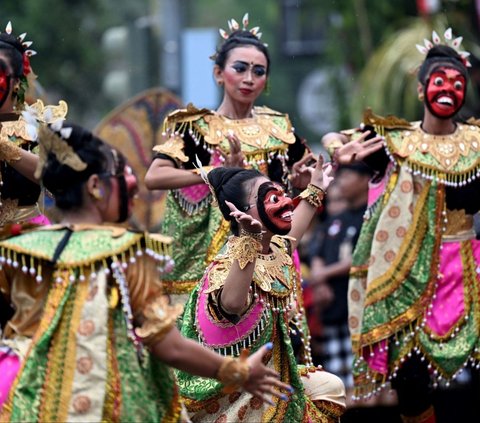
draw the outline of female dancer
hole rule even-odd
[[[224,89],[223,99],[217,110],[198,109],[191,105],[168,116],[165,123],[166,142],[155,147],[156,156],[145,178],[147,188],[169,190],[162,231],[173,237],[175,269],[165,280],[167,292],[178,297],[179,302],[186,302],[187,295],[201,278],[206,266],[215,256],[225,242],[229,228],[218,209],[212,206],[210,193],[197,171],[197,157],[205,167],[233,166],[252,167],[290,188],[292,184],[304,188],[310,176],[297,173],[301,167],[301,163],[295,166],[292,173],[292,166],[305,155],[306,147],[294,132],[288,116],[265,107],[254,107],[255,102],[266,87],[270,70],[270,57],[267,47],[260,39],[258,28],[247,30],[248,16],[243,18],[243,29],[232,19],[229,23],[232,33],[221,32],[225,40],[215,56],[214,76],[217,84]]]
[[[282,381],[293,386],[296,391],[290,402],[275,401],[265,406],[249,395],[223,390],[217,382],[193,377],[183,372],[178,375],[181,392],[194,422],[216,421],[337,422],[345,407],[345,390],[340,378],[312,366],[298,366],[294,358],[288,328],[290,314],[294,313],[297,294],[295,279],[296,272],[292,259],[292,254],[319,206],[331,179],[329,165],[322,171],[323,160],[319,160],[311,175],[311,182],[298,198],[299,203],[294,211],[294,204],[279,184],[272,181],[257,170],[237,168],[216,168],[208,173],[208,180],[223,217],[230,222],[233,235],[208,268],[203,278],[191,294],[183,318],[182,334],[222,354],[238,354],[244,348],[258,349],[263,342],[274,341],[274,346],[266,364],[280,373]]]
[[[7,323],[0,345],[0,364],[1,370],[0,401],[6,401],[0,411],[0,421],[180,421],[182,410],[171,366],[205,377],[215,377],[228,388],[244,388],[262,401],[269,394],[285,397],[275,387],[285,390],[291,388],[278,380],[276,372],[265,367],[261,361],[269,346],[249,358],[222,357],[180,336],[175,324],[181,306],[172,307],[162,294],[158,271],[170,265],[169,240],[162,236],[133,232],[106,222],[124,222],[129,215],[137,184],[121,154],[78,126],[64,126],[60,123],[40,130],[40,163],[44,164],[42,182],[55,197],[57,207],[63,211],[63,220],[57,225],[40,227],[1,241],[0,292],[14,305],[15,313]]]
[[[384,136],[365,140],[373,135],[371,131],[352,141],[343,134],[329,134],[324,141],[337,149],[333,154],[340,163],[363,159],[377,171],[376,182],[371,185],[370,205],[354,255],[349,292],[349,323],[355,355],[354,374],[358,396],[368,396],[384,388],[389,380],[397,391],[401,413],[408,422],[435,422],[430,387],[453,380],[471,362],[477,362],[480,344],[478,323],[480,244],[473,229],[473,215],[480,210],[480,130],[478,121],[458,122],[455,117],[464,104],[467,85],[466,52],[459,50],[460,38],[454,40],[450,30],[446,30],[444,43],[434,31],[433,42],[427,40],[420,50],[427,55],[419,70],[418,98],[425,103],[423,121],[411,123],[394,117],[382,118],[367,112],[364,120],[365,126]]]

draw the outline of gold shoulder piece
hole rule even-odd
[[[285,116],[286,114],[272,109],[268,107],[264,106],[255,106],[254,109],[254,113],[257,115],[268,115],[281,116]]]
[[[180,137],[174,137],[168,139],[165,143],[157,145],[153,147],[153,151],[166,155],[182,162],[188,162],[188,157],[184,153],[184,140]]]
[[[196,108],[193,104],[189,103],[186,108],[176,110],[172,112],[167,116],[166,120],[169,125],[174,123],[185,122],[190,122],[195,121],[208,114],[212,114],[211,110],[204,108],[200,109]]]
[[[469,118],[466,122],[467,124],[472,125],[479,127],[480,127],[480,119],[479,119],[473,117]]]
[[[404,119],[398,118],[392,115],[388,115],[384,117],[374,114],[370,108],[367,108],[364,112],[363,119],[363,123],[367,125],[371,125],[375,127],[382,127],[388,129],[411,129],[412,127],[411,123]]]

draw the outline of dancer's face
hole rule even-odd
[[[466,92],[466,81],[463,75],[456,68],[443,67],[435,69],[430,75],[426,87],[425,103],[432,114],[437,117],[443,119],[447,119],[453,117],[460,109],[464,104]]]
[[[224,85],[224,94],[231,101],[238,103],[249,104],[253,103],[264,90],[267,80],[267,60],[264,54],[254,46],[243,46],[232,49],[229,53],[223,70],[217,66],[215,70],[216,81]]]
[[[9,97],[11,93],[11,70],[9,66],[4,57],[0,53],[0,109],[4,105],[6,101]]]
[[[266,178],[257,178],[254,184],[249,198],[250,206],[249,213],[256,219],[261,221],[263,225],[266,229],[274,234],[285,235],[291,231],[293,211],[294,208],[292,199],[285,195],[284,189],[278,184],[274,183]]]

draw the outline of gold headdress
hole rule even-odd
[[[71,146],[66,141],[71,135],[72,131],[72,127],[63,127],[63,118],[53,120],[51,114],[53,110],[46,108],[42,119],[38,115],[38,110],[31,106],[27,106],[25,111],[22,112],[22,117],[26,122],[29,131],[36,134],[36,138],[39,144],[39,150],[38,155],[39,159],[34,176],[38,179],[42,176],[43,170],[46,164],[49,153],[53,153],[59,162],[68,166],[77,171],[85,170],[87,166],[75,152]],[[50,127],[44,122],[51,122]]]
[[[461,45],[463,38],[462,36],[454,38],[452,33],[452,29],[448,28],[444,33],[444,43],[440,36],[434,30],[432,33],[432,41],[424,39],[424,45],[415,44],[420,53],[426,56],[429,50],[436,45],[446,45],[454,49],[458,53],[466,67],[470,67],[472,66],[468,59],[471,54],[467,51],[461,49]]]
[[[32,70],[30,63],[30,57],[35,55],[38,53],[35,50],[31,49],[32,41],[25,41],[26,33],[23,33],[16,37],[12,33],[13,30],[11,21],[9,21],[5,29],[5,33],[12,37],[16,38],[21,46],[20,50],[17,45],[7,40],[2,40],[11,45],[23,55],[23,75],[20,76],[20,83],[16,94],[18,105],[21,109],[25,101],[25,94],[29,86],[37,78]]]

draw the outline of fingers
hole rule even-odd
[[[298,161],[294,163],[293,167],[296,169],[298,169],[302,167],[307,163],[312,160],[316,160],[314,154],[312,153],[308,153],[308,154]]]
[[[225,203],[229,208],[232,212],[240,212],[235,206],[234,204],[228,201],[225,201]]]

